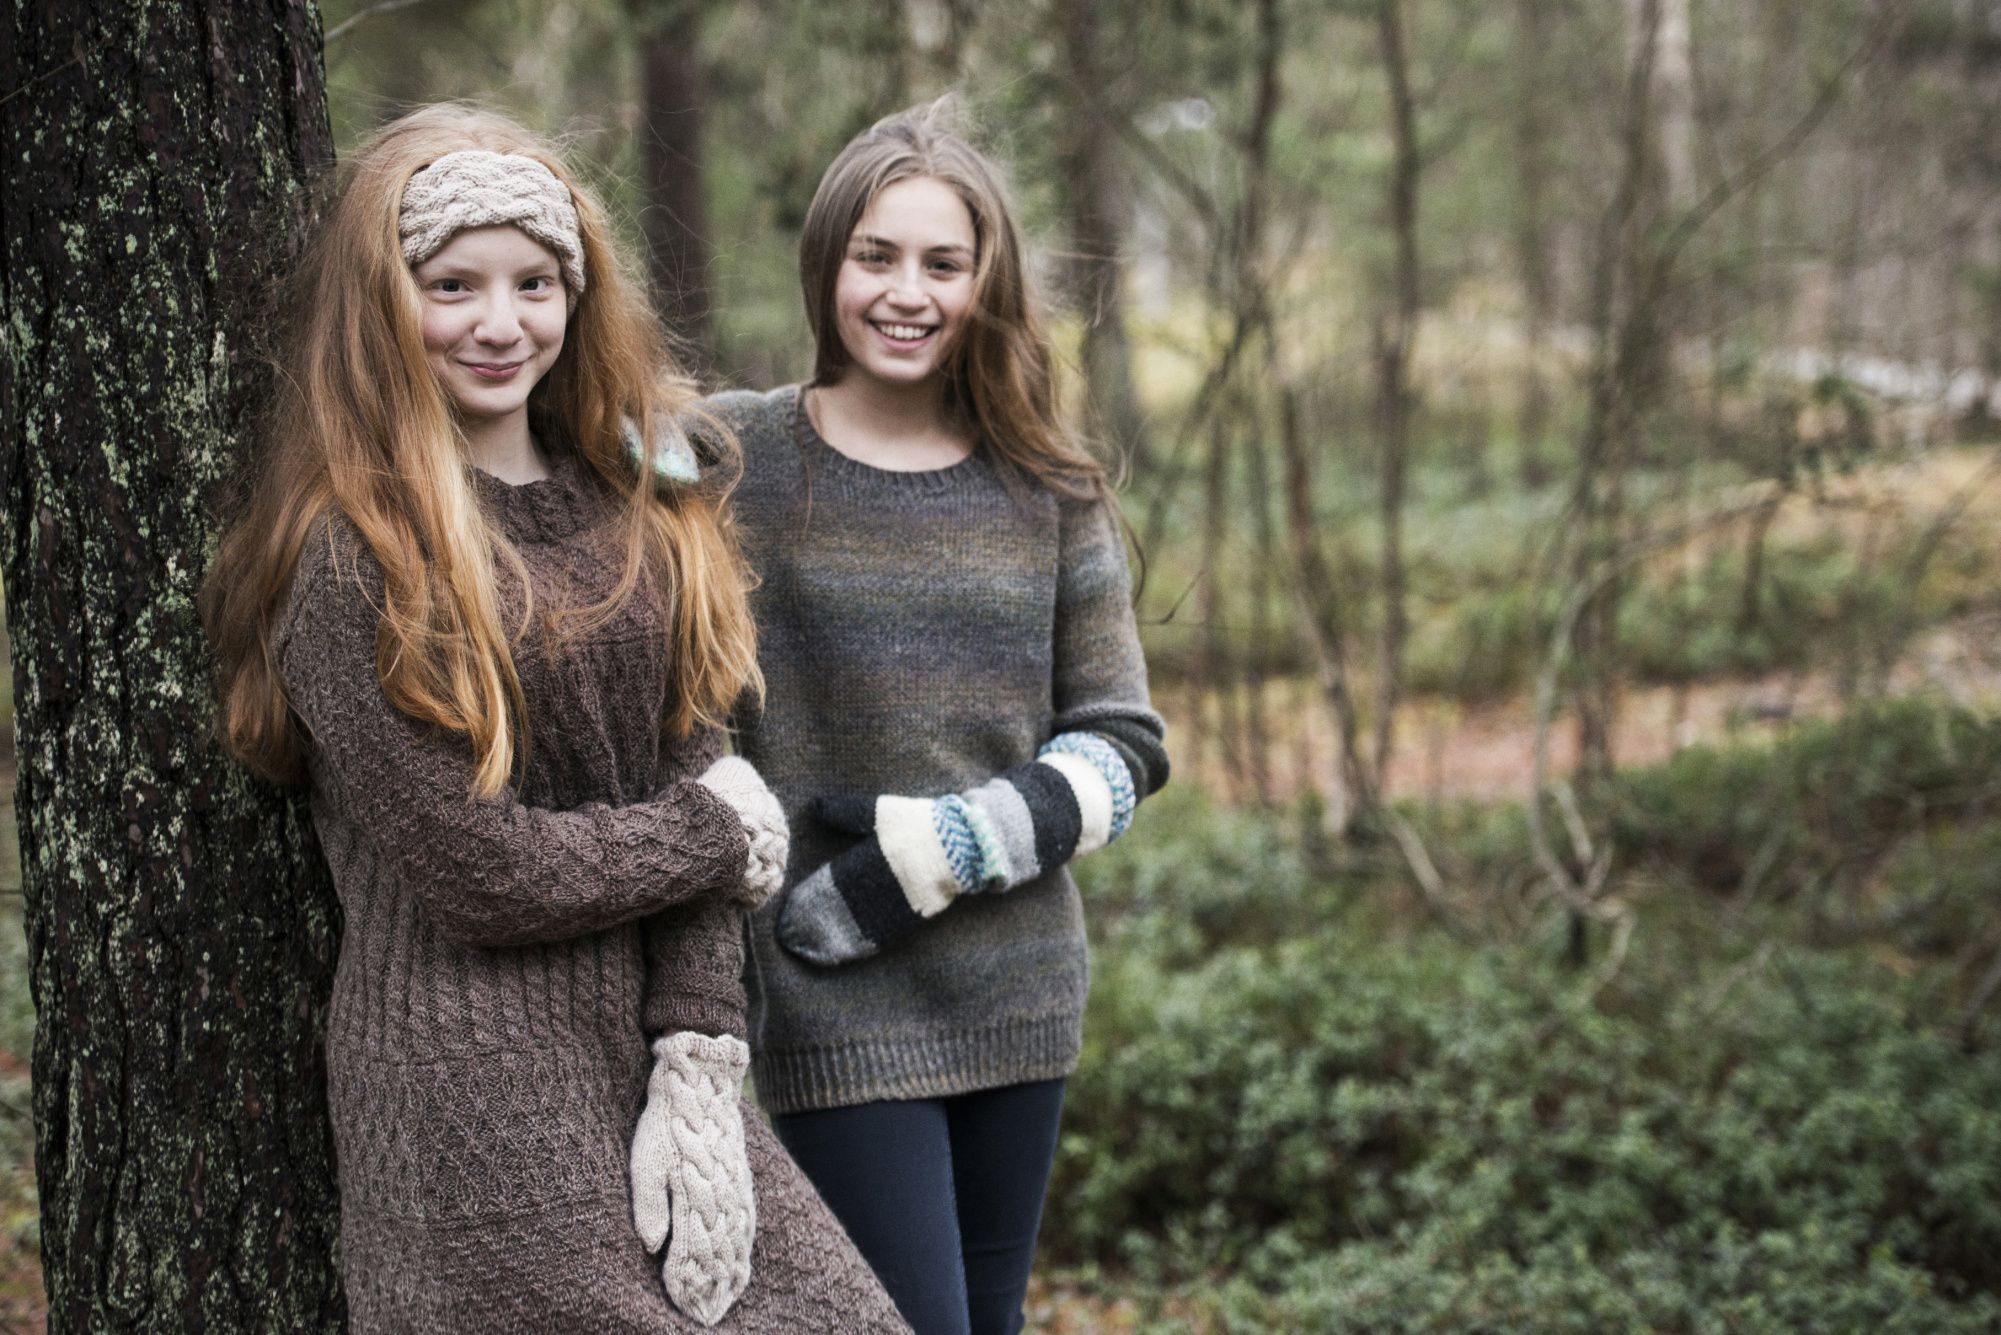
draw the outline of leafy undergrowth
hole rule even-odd
[[[1967,982],[2001,947],[1991,873],[2001,836],[1988,802],[2001,728],[1950,710],[1908,705],[1802,733],[1763,752],[1688,759],[1620,781],[1618,839],[1641,920],[1623,969],[1599,992],[1560,963],[1561,921],[1461,940],[1411,924],[1367,873],[1316,875],[1283,822],[1208,811],[1195,796],[1167,794],[1129,839],[1084,866],[1098,940],[1086,1052],[1072,1089],[1044,1233],[1052,1296],[1133,1331],[1993,1331],[2001,1316],[2001,1024],[1966,1022]],[[1498,810],[1480,822],[1489,863],[1522,853],[1519,816]],[[1872,911],[1886,926],[1827,945],[1830,904],[1848,921]],[[1761,859],[1760,887],[1744,893],[1743,859]]]

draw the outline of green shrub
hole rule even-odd
[[[2001,1320],[2001,1070],[1906,1020],[1895,976],[1839,958],[1790,953],[1715,1014],[1685,996],[1628,1014],[1586,1003],[1561,978],[1500,953],[1434,943],[1386,952],[1331,931],[1273,948],[1234,948],[1193,970],[1164,973],[1145,955],[1105,951],[1083,1064],[1072,1084],[1045,1242],[1064,1261],[1111,1260],[1154,1282],[1191,1282],[1220,1272],[1240,1281],[1225,1297],[1243,1322],[1304,1329],[1795,1329],[1924,1311],[1939,1331]],[[1701,1324],[1728,1310],[1742,1313],[1739,1325]]]
[[[1837,870],[1860,868],[1881,857],[1902,839],[1932,822],[1981,816],[2001,800],[2001,721],[1911,698],[1854,713],[1843,719],[1806,725],[1782,744],[1764,748],[1688,748],[1660,767],[1621,775],[1613,788],[1613,837],[1623,858],[1672,866],[1705,886],[1735,890],[1751,879],[1779,880],[1794,888],[1824,884]]]
[[[1787,942],[1783,905],[1732,930],[1698,914],[1702,932],[1681,931],[1676,897],[1637,898],[1646,916],[1624,971],[1593,997],[1542,942],[1474,947],[1422,930],[1385,931],[1375,886],[1316,883],[1277,822],[1210,811],[1185,794],[1155,805],[1137,836],[1082,864],[1097,942],[1083,1062],[1073,1078],[1044,1231],[1045,1257],[1062,1265],[1112,1268],[1126,1292],[1162,1294],[1141,1329],[1372,1331],[1976,1331],[2001,1327],[2001,1059],[1935,1027],[1941,967]],[[1818,836],[1784,821],[1886,825],[1915,792],[1935,810],[1967,806],[2001,741],[1972,717],[1908,707],[1813,731],[1765,752],[1690,755],[1654,774],[1630,776],[1627,839],[1665,860],[1678,846],[1667,826],[1704,828],[1728,851],[1756,845],[1778,828],[1802,858]],[[1946,898],[1978,930],[1992,932],[1993,896],[1975,893],[2001,845],[2001,826],[1948,823],[1931,832],[1937,846],[1892,860],[1891,894],[1940,896],[1939,867],[1964,863]],[[1438,832],[1470,837],[1470,857],[1503,860],[1521,838],[1519,809],[1441,812]]]
[[[1140,807],[1130,834],[1079,865],[1096,930],[1106,939],[1168,968],[1207,957],[1218,944],[1280,941],[1296,933],[1309,896],[1327,900],[1333,892],[1314,888],[1296,842],[1269,813],[1214,811],[1196,786],[1182,783]]]

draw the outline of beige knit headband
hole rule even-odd
[[[458,230],[510,223],[557,254],[572,306],[586,285],[577,214],[567,187],[543,164],[526,156],[479,150],[462,150],[442,156],[409,178],[403,194],[399,225],[402,253],[413,267],[437,252]]]

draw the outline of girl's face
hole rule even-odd
[[[529,393],[553,364],[563,346],[568,310],[557,256],[511,224],[460,230],[439,250],[412,270],[422,298],[422,332],[428,363],[470,432],[490,428],[525,414]]]
[[[956,190],[933,177],[911,177],[893,183],[876,193],[852,233],[835,283],[834,311],[841,340],[857,372],[888,386],[918,385],[939,371],[965,321],[972,303],[976,237],[970,212]]]

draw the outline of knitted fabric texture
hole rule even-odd
[[[709,1326],[720,1320],[748,1284],[756,1213],[745,1148],[740,1100],[749,1051],[740,1039],[681,1032],[656,1040],[647,1103],[635,1132],[631,1155],[634,1220],[638,1234],[650,1251],[666,1247],[662,1273],[665,1290],[676,1308]]]
[[[748,856],[745,874],[738,886],[736,898],[747,908],[757,908],[769,899],[782,882],[789,840],[787,823],[780,804],[753,767],[739,757],[726,756],[719,759],[696,780],[726,801],[742,821],[748,842]]]
[[[668,1304],[660,1272],[632,1227],[627,1158],[652,1066],[647,1037],[682,1030],[743,1035],[742,914],[727,898],[746,868],[746,834],[734,809],[694,779],[718,757],[718,735],[666,736],[669,676],[661,598],[649,581],[606,623],[572,636],[556,656],[532,633],[515,657],[533,733],[519,783],[496,799],[472,799],[467,746],[393,709],[375,672],[382,575],[352,525],[334,515],[308,541],[274,645],[289,700],[308,735],[313,821],[345,914],[324,1050],[342,1206],[341,1270],[354,1332],[697,1331],[700,1323]],[[742,1121],[759,1222],[750,1284],[718,1328],[733,1331],[897,1331],[905,1328],[865,1265],[753,1108]],[[554,476],[520,488],[474,474],[480,507],[520,554],[540,609],[604,596],[624,570],[617,498],[594,482],[564,443],[547,438]],[[495,561],[500,607],[519,608],[522,592],[508,562]]]
[[[1042,487],[1009,488],[983,450],[950,468],[910,474],[874,469],[833,451],[806,422],[795,387],[767,394],[722,394],[705,404],[742,442],[746,469],[735,494],[740,530],[761,582],[752,595],[768,692],[763,707],[737,719],[738,747],[783,802],[793,830],[787,878],[793,886],[859,843],[853,833],[812,816],[811,802],[838,794],[966,797],[1018,764],[1068,782],[1035,756],[1058,733],[1088,730],[1117,751],[1141,797],[1168,777],[1160,716],[1150,707],[1119,530],[1103,506],[1062,501]],[[774,1113],[951,1094],[1067,1075],[1075,1066],[1088,981],[1082,906],[1066,868],[1038,860],[1009,870],[1014,890],[963,896],[902,939],[867,958],[828,969],[783,949],[775,933],[789,890],[751,917],[752,1073],[759,1098]],[[1035,848],[1026,809],[996,801],[987,832],[994,847]]]
[[[416,173],[406,183],[398,222],[403,259],[414,267],[438,252],[458,230],[511,223],[558,255],[572,308],[587,284],[577,213],[568,188],[542,163],[526,156],[479,150],[462,150],[444,155]]]
[[[1046,759],[1053,754],[1075,754],[1089,762],[1106,784],[1112,805],[1106,843],[1116,839],[1129,828],[1137,804],[1138,796],[1130,773],[1114,746],[1095,734],[1086,732],[1070,732],[1054,737],[1041,749],[1040,758]]]

